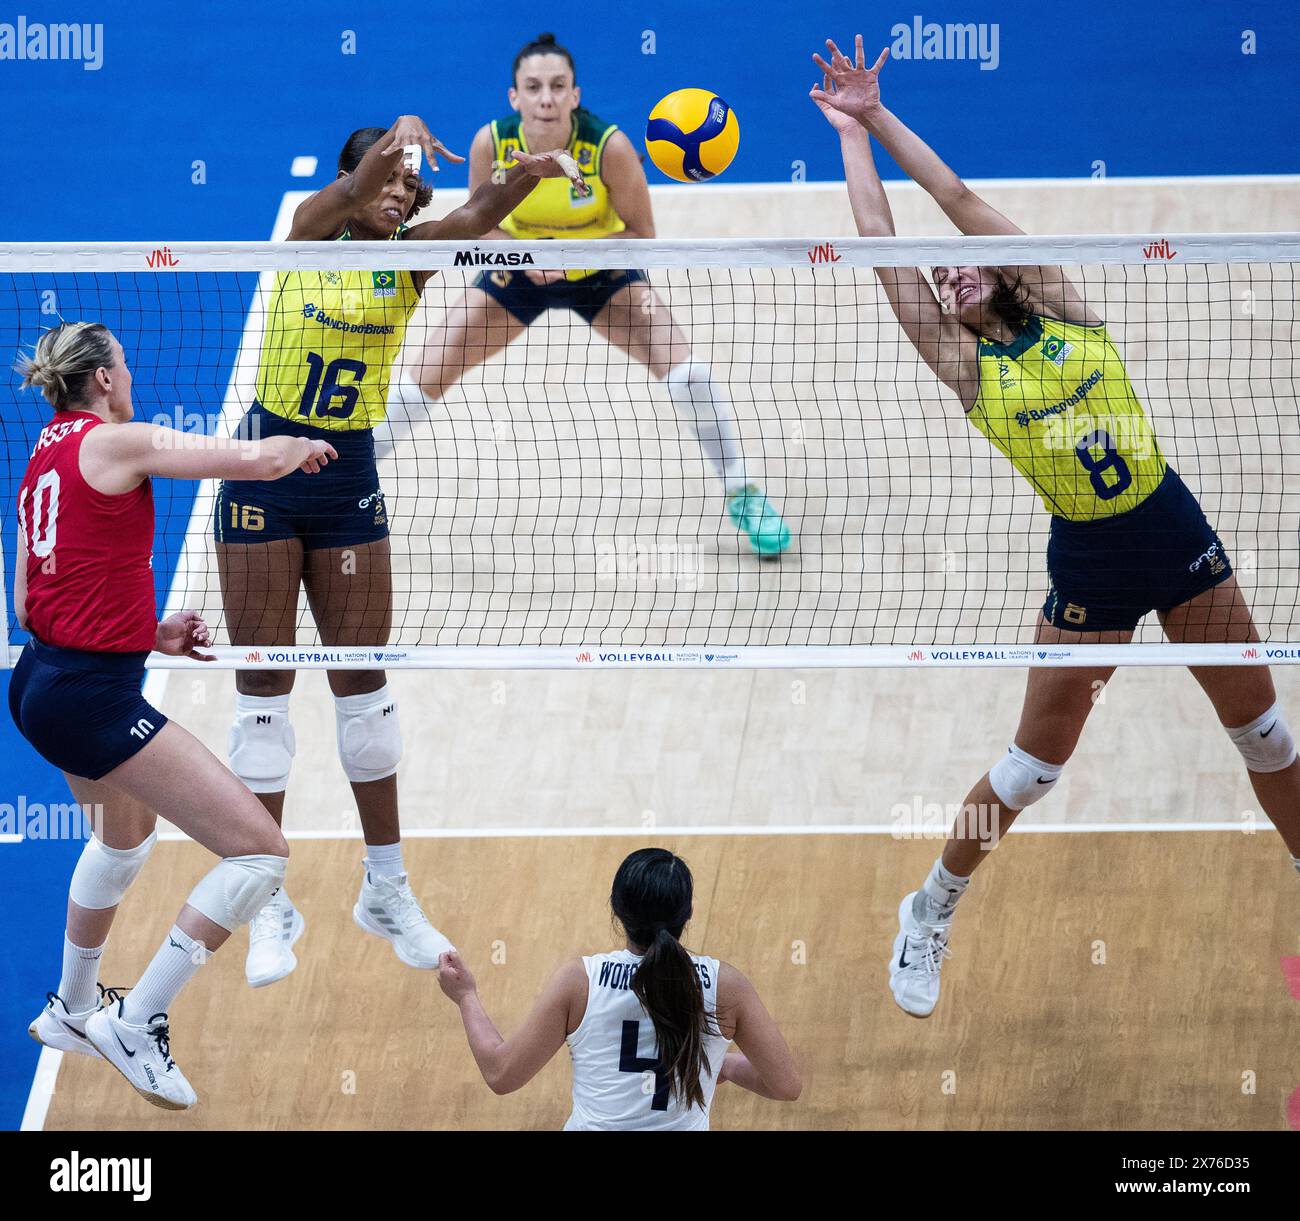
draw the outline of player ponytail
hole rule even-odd
[[[687,864],[666,849],[644,848],[625,858],[615,877],[611,895],[611,907],[633,945],[645,951],[630,987],[650,1017],[656,1033],[660,1070],[667,1078],[673,1096],[686,1106],[705,1106],[700,1073],[712,1071],[704,1053],[705,1034],[717,1033],[716,1024],[705,1011],[703,994],[695,965],[679,939],[692,914],[693,880]]]
[[[1029,293],[1019,275],[1010,284],[999,275],[997,286],[988,299],[988,308],[1018,335],[1028,325],[1032,312],[1029,307]]]
[[[14,369],[22,378],[22,388],[38,387],[57,412],[84,401],[88,383],[98,368],[112,369],[115,363],[111,332],[103,324],[80,321],[60,325],[45,332],[37,343],[31,356],[21,355]]]
[[[533,40],[524,46],[514,58],[511,74],[511,85],[517,88],[517,79],[520,66],[525,59],[535,55],[557,54],[567,60],[576,85],[576,67],[572,54],[564,47],[558,44],[554,33],[541,33]]]
[[[338,172],[354,173],[366,152],[379,140],[387,135],[387,129],[376,127],[359,128],[351,134],[340,152],[337,164]],[[414,203],[404,219],[408,220],[431,202],[433,192],[432,187],[426,182],[421,180]]]

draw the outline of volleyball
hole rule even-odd
[[[668,176],[682,182],[696,182],[708,180],[726,169],[735,156],[739,141],[739,125],[735,113],[724,100],[711,91],[697,88],[683,88],[668,94],[651,110],[646,131],[646,148],[654,164]]]

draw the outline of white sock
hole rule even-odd
[[[405,873],[401,841],[388,845],[366,845],[366,866],[373,876],[398,877]]]
[[[386,407],[386,418],[373,429],[373,436],[377,458],[392,456],[398,442],[409,440],[414,434],[418,426],[428,421],[432,401],[405,371],[399,370],[392,375]]]
[[[1292,856],[1292,862],[1295,867],[1298,874],[1300,874],[1300,857],[1296,857]]]
[[[83,947],[70,942],[65,933],[62,974],[57,993],[70,1013],[84,1013],[97,1007],[98,996],[96,987],[100,960],[104,947]]]
[[[121,1013],[123,1020],[136,1025],[146,1025],[154,1015],[167,1013],[175,998],[207,959],[207,949],[174,925],[136,985],[126,995]]]
[[[944,867],[941,858],[936,860],[925,882],[913,900],[913,916],[924,923],[943,923],[951,918],[957,902],[969,884],[971,878],[954,875]]]
[[[727,495],[746,486],[748,481],[733,412],[725,391],[715,385],[708,364],[689,360],[669,371],[664,380],[664,386],[683,420],[691,426],[705,454],[724,483]]]

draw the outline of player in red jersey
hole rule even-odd
[[[146,1100],[165,1109],[186,1109],[197,1097],[170,1054],[167,1009],[206,958],[273,895],[284,877],[288,847],[275,822],[248,789],[194,737],[147,702],[140,689],[149,650],[204,660],[210,632],[198,613],[183,610],[158,623],[151,564],[154,524],[150,477],[276,479],[300,468],[314,473],[336,455],[326,442],[284,435],[258,442],[186,434],[132,421],[131,377],[120,342],[101,324],[75,322],[50,330],[18,365],[24,387],[40,387],[55,413],[38,438],[18,493],[18,559],[14,592],[17,620],[31,635],[10,680],[9,707],[19,730],[46,759],[61,769],[82,808],[95,811],[96,827],[75,868],[70,887],[61,982],[28,1032],[45,1046],[107,1059]],[[222,858],[195,888],[136,987],[101,1006],[97,991],[98,965],[118,904],[152,848],[159,814]]]

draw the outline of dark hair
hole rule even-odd
[[[1029,308],[1030,293],[1023,283],[1023,278],[1019,275],[1009,284],[999,274],[997,285],[988,300],[987,307],[1017,334],[1024,330],[1032,316],[1032,312]]]
[[[523,60],[534,55],[557,54],[566,59],[576,82],[576,67],[572,54],[564,47],[558,44],[554,33],[540,33],[537,38],[525,45],[514,58],[511,74],[511,85],[515,86],[519,69]]]
[[[79,321],[59,324],[42,335],[30,356],[21,355],[15,367],[22,378],[22,388],[38,387],[56,411],[63,410],[68,403],[83,402],[89,381],[98,368],[113,368],[114,360],[111,332],[103,324]]]
[[[387,135],[387,129],[378,127],[367,127],[355,130],[348,138],[339,154],[337,166],[338,170],[350,173],[354,172],[367,152],[378,140]],[[432,187],[422,179],[414,202],[407,214],[406,220],[428,205],[432,198]]]
[[[660,1072],[667,1077],[673,1095],[688,1106],[705,1106],[700,1077],[702,1071],[712,1071],[704,1054],[703,1036],[717,1032],[716,1024],[705,1011],[703,993],[693,961],[678,939],[692,914],[693,880],[687,863],[665,849],[647,848],[633,852],[622,863],[614,879],[610,901],[613,914],[623,926],[629,942],[645,952],[632,980],[631,989],[646,1010],[655,1029]]]

